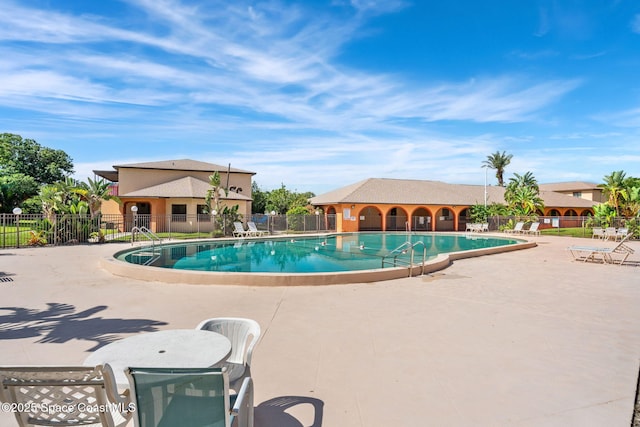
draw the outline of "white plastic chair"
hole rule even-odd
[[[219,367],[225,367],[229,377],[229,388],[237,392],[244,378],[251,376],[250,368],[251,364],[253,350],[259,339],[261,334],[260,326],[255,320],[243,318],[212,318],[203,321],[195,328],[219,333],[225,336],[231,341],[232,347],[231,353],[227,360],[217,365]]]
[[[82,366],[2,366],[0,370],[0,401],[15,405],[15,416],[19,426],[23,427],[35,425],[68,426],[103,426],[110,427],[127,425],[132,415],[128,391],[121,395],[117,391],[112,370],[107,366],[86,367]]]

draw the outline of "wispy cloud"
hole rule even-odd
[[[636,33],[639,33],[640,35],[640,14],[636,14],[632,20],[631,25],[631,30]]]
[[[125,149],[134,139],[140,145],[191,138],[205,159],[217,163],[220,146],[233,158],[243,159],[242,168],[260,170],[263,177],[274,171],[273,186],[286,168],[287,176],[300,176],[300,184],[323,183],[323,174],[338,174],[356,178],[384,175],[398,177],[430,179],[436,170],[438,179],[460,182],[482,180],[479,160],[496,149],[534,140],[533,136],[521,135],[511,138],[483,131],[469,133],[468,137],[449,136],[434,129],[439,124],[513,124],[547,119],[548,109],[585,83],[579,78],[504,72],[436,81],[407,81],[402,75],[352,68],[338,59],[349,44],[365,35],[366,20],[375,15],[398,12],[411,6],[406,1],[335,0],[333,6],[315,10],[310,3],[227,1],[130,0],[123,5],[129,10],[119,18],[26,7],[17,1],[5,0],[0,18],[0,108],[29,112],[15,126],[31,135],[51,131],[49,140],[66,137],[81,141],[104,141],[111,144],[113,135],[127,135],[120,148]],[[515,59],[548,59],[558,55],[554,49],[511,53]],[[548,13],[542,10],[537,35],[542,36],[549,31]],[[113,160],[105,160],[104,167],[127,162],[117,150]],[[94,162],[77,162],[78,172],[97,167]],[[441,167],[456,160],[456,172]],[[627,121],[639,120],[640,113],[628,113]],[[153,152],[160,160],[167,154]],[[175,143],[169,152],[177,156]]]

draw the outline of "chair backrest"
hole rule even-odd
[[[258,231],[256,224],[254,222],[248,221],[250,222],[247,222],[248,229],[251,231]]]
[[[243,224],[240,222],[235,222],[233,223],[234,225],[235,231],[244,232],[245,230]]]
[[[231,341],[232,347],[231,355],[227,358],[227,362],[251,365],[252,352],[260,337],[261,333],[260,325],[254,319],[225,317],[226,318],[213,318],[202,321],[195,329],[207,330],[219,333],[227,337]]]
[[[614,247],[612,251],[614,252],[621,253],[627,253],[632,254],[636,251],[625,244],[633,236],[633,232],[626,234],[622,240]]]
[[[27,367],[13,366],[0,367],[0,401],[14,404],[16,418],[19,426],[40,425],[73,426],[91,424],[113,427],[115,424],[112,412],[108,409],[116,404],[123,404],[120,413],[123,418],[118,421],[125,421],[132,415],[128,410],[129,401],[116,401],[110,398],[117,394],[111,370],[104,370],[102,366],[91,367],[79,366],[31,366]]]
[[[515,228],[513,229],[518,231],[523,229],[524,223],[525,222],[517,222],[514,227]]]
[[[539,222],[536,222],[532,223],[529,229],[529,231],[537,231],[539,227],[540,223]]]
[[[230,427],[230,411],[228,381],[226,373],[221,368],[141,368],[131,367],[126,371],[130,384],[131,393],[136,403],[135,425],[139,427],[174,427],[178,426],[201,427]]]

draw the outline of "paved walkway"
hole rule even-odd
[[[262,325],[263,337],[254,354],[256,427],[486,426],[629,426],[633,409],[640,354],[640,267],[573,262],[564,248],[577,242],[602,245],[597,241],[545,236],[535,238],[539,245],[533,249],[457,261],[447,269],[428,276],[365,284],[312,287],[268,287],[207,286],[145,282],[114,276],[98,267],[98,259],[127,245],[119,244],[9,250],[0,250],[0,279],[13,279],[0,282],[0,364],[81,364],[90,352],[107,343],[140,331],[193,327],[206,317],[237,316],[254,318]],[[15,425],[11,415],[0,413],[0,427]],[[630,260],[640,261],[640,242],[629,243],[637,250]]]

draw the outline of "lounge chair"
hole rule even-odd
[[[604,229],[601,227],[594,227],[592,230],[592,238],[595,238],[604,239],[605,234],[604,233]]]
[[[524,225],[524,222],[517,222],[514,227],[513,229],[504,229],[505,233],[510,233],[514,234],[518,233],[522,233]]]
[[[624,227],[620,228],[616,231],[616,234],[614,239],[617,241],[618,239],[622,240],[627,236],[628,232],[628,228]]]
[[[523,234],[528,234],[535,235],[539,236],[540,234],[539,227],[540,223],[538,222],[533,222],[528,230],[523,230]]]
[[[251,374],[250,370],[253,350],[259,340],[261,333],[260,325],[255,320],[243,318],[213,318],[202,321],[195,329],[211,331],[224,335],[232,342],[232,351],[225,361],[215,366],[226,368],[229,378],[229,385],[230,389],[237,391],[243,380]]]
[[[478,231],[484,232],[488,232],[489,230],[489,224],[487,223],[483,223],[481,224],[480,225],[480,230]]]
[[[0,401],[10,404],[19,426],[47,425],[54,426],[105,426],[110,427],[127,425],[132,415],[128,393],[121,395],[117,392],[112,370],[107,366],[88,367],[84,366],[2,366],[0,370]],[[104,410],[97,410],[100,406]]]
[[[234,237],[246,237],[251,235],[250,231],[244,229],[243,223],[239,222],[234,222],[234,229],[232,233]]]
[[[620,259],[618,263],[620,265],[624,263],[629,256],[635,251],[624,243],[631,237],[633,233],[630,233],[614,247],[602,247],[580,246],[571,246],[567,248],[571,253],[574,259],[586,262],[589,260],[596,261],[596,258],[600,258],[603,263],[610,263],[615,264],[616,262],[612,254],[617,254],[621,255]]]
[[[254,236],[261,236],[268,233],[267,231],[263,230],[259,230],[256,225],[254,221],[249,221],[248,223],[247,221],[248,231],[250,233]]]
[[[616,238],[616,228],[614,227],[607,227],[604,231],[603,238],[604,240],[608,240],[610,239],[615,240]]]
[[[139,368],[131,367],[126,372],[130,382],[131,393],[137,405],[134,419],[136,427],[174,427],[178,426],[201,427],[229,427],[233,424],[239,427],[253,427],[254,418],[253,395],[253,383],[251,378],[246,378],[233,402],[230,396],[226,371],[221,368]]]

